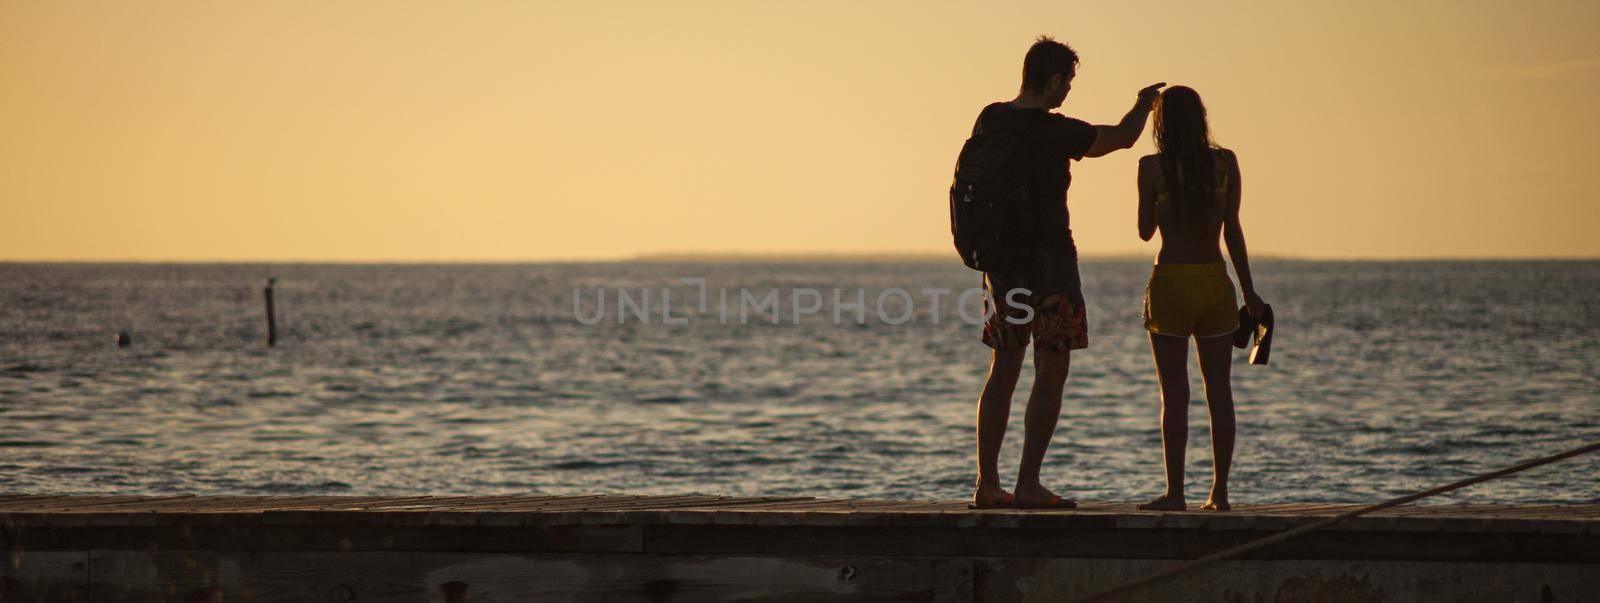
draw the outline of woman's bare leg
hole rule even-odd
[[[1160,422],[1167,484],[1166,491],[1162,496],[1138,508],[1149,510],[1185,510],[1186,504],[1183,489],[1188,423],[1188,407],[1190,394],[1187,373],[1187,338],[1183,338],[1149,333],[1160,385],[1162,410]]]
[[[1212,490],[1203,509],[1225,511],[1230,509],[1227,485],[1236,437],[1236,424],[1231,385],[1231,364],[1233,352],[1231,336],[1197,338],[1197,355],[1204,382],[1205,392],[1210,415],[1211,437],[1214,460],[1214,478]]]

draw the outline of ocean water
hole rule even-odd
[[[13,493],[400,494],[696,493],[917,499],[966,497],[974,478],[972,420],[988,357],[975,327],[962,320],[954,294],[978,285],[978,276],[956,264],[905,263],[604,263],[485,265],[0,264],[0,491]],[[1600,262],[1256,262],[1258,288],[1276,310],[1278,327],[1271,366],[1234,365],[1240,432],[1231,490],[1237,502],[1378,501],[1600,439]],[[1074,354],[1063,415],[1044,469],[1046,483],[1065,495],[1094,500],[1147,500],[1162,484],[1154,368],[1138,316],[1148,262],[1094,260],[1082,266],[1091,326],[1091,348]],[[1600,454],[1441,496],[1433,502],[1600,503]],[[1190,369],[1194,387],[1188,497],[1202,500],[1211,481],[1207,422],[1197,369]],[[267,276],[278,277],[279,345],[266,348],[261,285]],[[760,312],[739,320],[739,291],[778,292],[779,325]],[[1015,471],[1029,369],[1019,388],[1001,467]],[[650,291],[648,320],[616,307],[622,289],[637,303]],[[851,303],[862,289],[864,323],[847,306],[836,323],[832,293]],[[950,289],[935,314],[924,288]],[[794,321],[794,295],[803,290],[800,306],[821,308]],[[661,316],[662,288],[672,294],[669,325]],[[700,285],[679,278],[704,278],[707,308],[699,310]],[[119,349],[113,336],[128,330],[133,345]]]

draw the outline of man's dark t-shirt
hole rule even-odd
[[[1033,181],[1030,187],[1039,228],[1033,234],[1039,249],[1076,259],[1076,249],[1071,233],[1066,194],[1071,181],[1069,161],[1081,159],[1096,140],[1097,131],[1091,124],[1042,109],[1033,108],[1027,109],[1018,108],[1008,102],[999,102],[988,105],[979,115],[978,124],[984,129],[1010,129],[1022,137],[1031,156]]]

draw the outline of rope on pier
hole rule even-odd
[[[1266,537],[1169,568],[1152,573],[1144,577],[1102,590],[1079,599],[1079,603],[1102,600],[1140,588],[1177,575],[1185,573],[1292,539],[1313,531],[1365,514],[1386,509],[1530,469],[1600,450],[1600,441],[1557,454],[1528,461],[1514,466],[1354,510],[1332,517],[1314,522],[1271,536]]]

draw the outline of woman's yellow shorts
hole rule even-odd
[[[1194,336],[1203,337],[1230,335],[1238,328],[1238,314],[1235,290],[1224,263],[1204,264],[1155,264],[1145,293],[1143,315],[1145,328],[1152,333],[1182,337]]]

